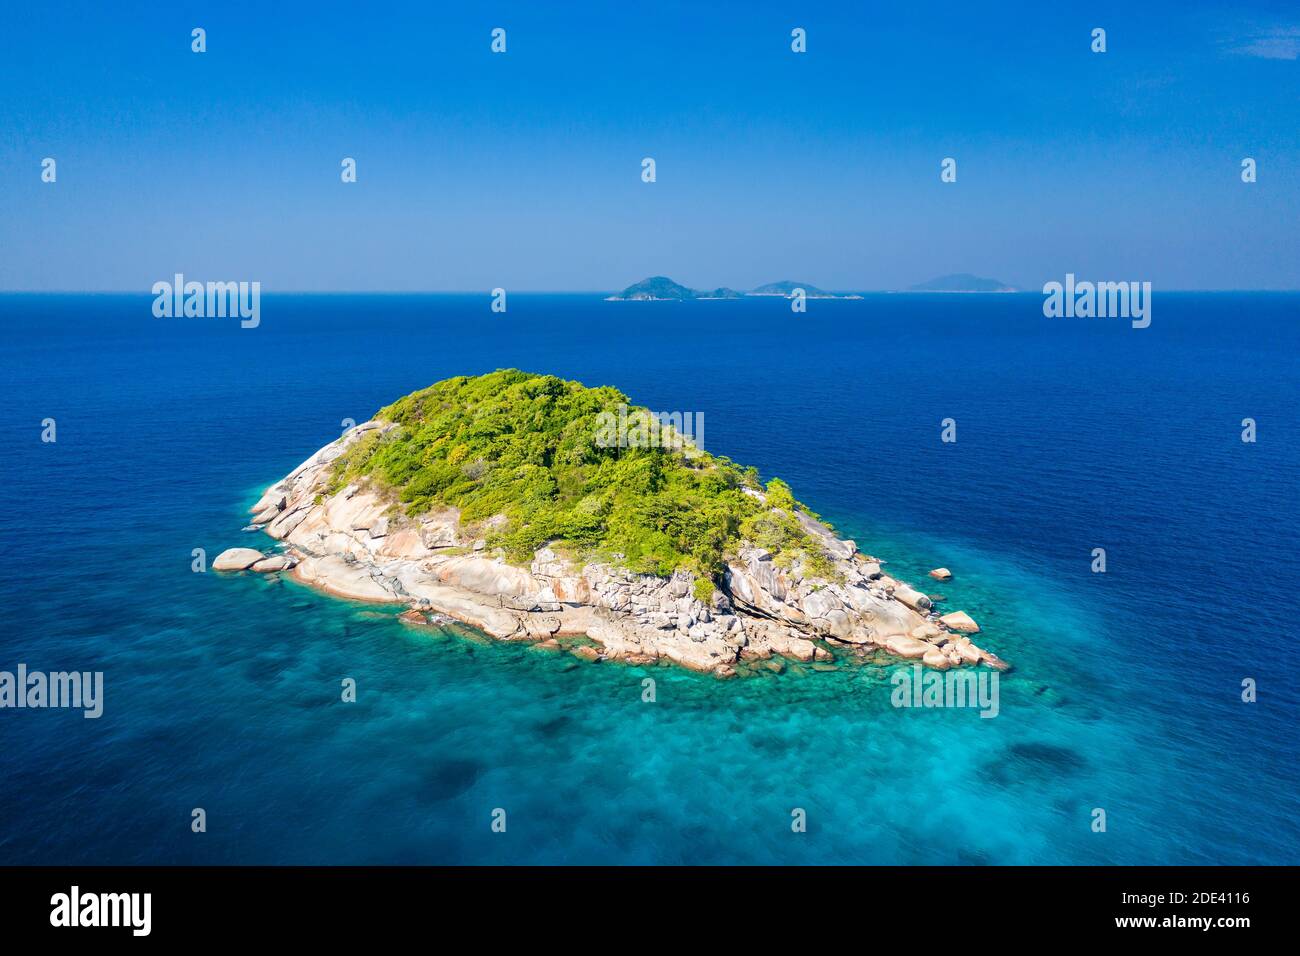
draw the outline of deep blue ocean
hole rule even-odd
[[[682,303],[606,303],[597,295],[511,295],[507,314],[490,312],[490,296],[264,295],[258,329],[227,319],[154,319],[149,296],[0,295],[4,511],[0,669],[104,671],[104,716],[92,721],[73,710],[0,710],[0,863],[850,863],[1101,864],[1300,863],[1296,608],[1300,569],[1300,294],[1157,294],[1148,330],[1117,320],[1043,318],[1040,295],[871,295],[860,301],[812,301],[802,316],[777,299]],[[415,631],[396,623],[397,608],[346,603],[279,579],[191,572],[191,549],[273,544],[241,529],[259,492],[343,430],[401,395],[446,377],[512,366],[617,387],[653,410],[703,412],[705,448],[780,477],[846,536],[983,625],[977,641],[1015,665],[1000,683],[1000,714],[892,708],[888,667],[804,668],[727,682],[673,668],[591,664],[455,631]],[[940,421],[957,420],[957,443],[940,442]],[[641,679],[655,676],[658,701],[643,704]],[[807,810],[807,833],[791,832],[791,809]],[[941,564],[956,576],[940,586],[923,575]],[[341,702],[340,681],[357,680],[358,701]],[[191,832],[191,810],[206,810],[207,833]],[[1095,547],[1106,548],[1107,573],[1091,573]],[[1241,701],[1243,678],[1257,681],[1258,702]],[[1258,441],[1242,442],[1242,419],[1256,419]],[[57,442],[40,441],[44,418],[56,419]],[[506,833],[491,832],[493,809],[507,810]],[[1106,832],[1092,832],[1094,808],[1106,811]]]

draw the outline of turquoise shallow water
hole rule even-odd
[[[65,711],[0,711],[0,859],[7,862],[526,863],[1132,863],[1297,862],[1295,692],[1283,648],[1296,570],[1295,297],[1169,296],[1150,333],[1044,324],[1036,297],[871,297],[859,303],[817,303],[796,336],[781,302],[699,303],[632,313],[594,297],[518,296],[500,321],[475,297],[270,297],[258,331],[156,322],[144,297],[3,297],[6,477],[20,506],[2,518],[10,552],[0,584],[9,625],[0,641],[0,667],[103,669],[106,715],[93,721]],[[339,424],[435,379],[509,364],[617,385],[652,407],[706,412],[706,447],[781,476],[848,536],[982,623],[981,642],[1016,665],[1000,682],[1000,714],[892,708],[888,667],[806,668],[724,682],[669,667],[594,665],[453,630],[419,632],[396,623],[394,610],[343,602],[278,579],[189,573],[190,549],[251,543],[238,529],[258,491],[337,433]],[[1237,437],[1244,407],[1260,421],[1261,443],[1244,447]],[[959,419],[957,446],[936,441],[945,414]],[[1089,574],[1090,550],[1107,546],[1109,573]],[[1260,681],[1260,703],[1239,702],[1244,675]],[[39,422],[57,417],[59,442],[39,444]],[[208,833],[189,832],[191,808],[207,810]],[[357,680],[358,702],[339,702],[342,678]],[[957,574],[941,586],[923,575],[941,563]],[[1090,832],[1092,808],[1107,810],[1107,833]],[[790,831],[793,807],[807,810],[807,833]],[[489,830],[496,807],[507,810],[506,834]],[[644,677],[656,679],[657,702],[641,702]]]

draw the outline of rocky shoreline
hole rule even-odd
[[[555,643],[555,638],[584,636],[600,647],[582,646],[583,656],[644,664],[662,659],[722,677],[733,676],[742,661],[767,661],[777,655],[799,661],[830,661],[840,652],[862,657],[879,653],[939,669],[982,664],[1004,670],[1008,665],[969,639],[979,628],[963,611],[940,616],[926,595],[884,573],[880,563],[805,514],[796,514],[805,531],[823,548],[835,571],[831,577],[805,576],[798,565],[782,568],[762,549],[741,546],[707,601],[699,599],[694,575],[680,570],[668,578],[635,573],[604,562],[576,566],[548,546],[537,550],[527,568],[511,564],[487,549],[482,539],[467,540],[454,508],[411,517],[382,490],[366,480],[329,493],[333,462],[364,435],[392,430],[393,424],[376,420],[356,426],[271,486],[253,508],[253,526],[283,543],[283,553],[267,554],[251,548],[231,548],[214,559],[214,571],[287,572],[298,581],[353,600],[407,605],[404,622],[425,625],[436,614],[468,624],[497,639]]]

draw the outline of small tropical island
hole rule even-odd
[[[724,287],[706,291],[694,290],[663,276],[655,276],[637,282],[615,295],[608,296],[606,301],[670,301],[736,299],[753,296],[774,296],[786,298],[792,298],[800,288],[806,298],[823,299],[861,299],[860,294],[838,294],[827,292],[809,283],[803,283],[787,280],[771,283],[743,292]]]
[[[1018,291],[1013,287],[996,279],[979,277],[968,273],[959,273],[941,276],[909,287],[903,291],[914,292],[977,293],[1001,293]]]
[[[963,611],[940,615],[930,597],[885,573],[881,561],[840,538],[777,477],[762,484],[756,471],[697,448],[685,436],[649,443],[626,439],[651,433],[673,438],[672,429],[618,390],[510,369],[448,379],[400,399],[321,449],[270,487],[253,507],[253,528],[278,540],[282,551],[229,548],[212,563],[216,571],[279,573],[346,598],[407,606],[400,619],[418,627],[452,618],[502,640],[523,641],[583,658],[645,664],[666,660],[720,677],[784,667],[779,658],[809,662],[909,658],[939,670],[981,664],[1005,670],[1005,663],[970,641],[979,626]],[[617,409],[626,432],[609,441],[609,422]],[[931,576],[944,581],[951,573],[940,567]]]

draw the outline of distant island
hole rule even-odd
[[[794,282],[789,279],[763,285],[744,294],[751,296],[770,296],[791,297],[796,289],[803,289],[806,298],[833,299],[859,299],[863,297],[855,293],[838,294],[825,291],[808,283]]]
[[[1008,665],[969,639],[980,628],[965,612],[940,613],[929,596],[882,570],[882,562],[839,537],[776,478],[760,484],[756,470],[708,453],[617,389],[510,369],[475,377],[457,376],[403,397],[325,446],[273,485],[253,507],[252,526],[285,546],[275,554],[248,547],[229,548],[213,560],[214,571],[280,573],[345,598],[407,606],[400,620],[419,627],[456,619],[501,640],[523,641],[586,659],[648,664],[662,659],[723,677],[785,668],[775,657],[803,662],[908,659],[938,670],[981,664],[1003,670]],[[931,576],[946,580],[952,573],[940,567]]]
[[[785,280],[771,283],[743,292],[724,287],[705,291],[691,289],[663,276],[655,276],[640,281],[628,287],[618,294],[607,297],[606,301],[671,301],[737,299],[747,296],[773,296],[792,298],[796,289],[802,289],[806,298],[827,299],[860,299],[859,294],[832,294],[810,284]]]
[[[906,292],[990,292],[994,293],[1005,292],[1016,292],[1015,288],[995,279],[981,277],[966,273],[960,273],[941,276],[909,287]]]

